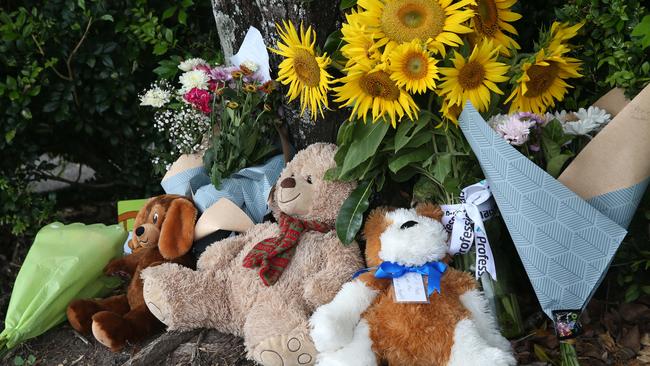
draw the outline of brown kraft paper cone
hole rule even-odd
[[[560,176],[558,180],[585,200],[620,189],[627,188],[642,182],[650,176],[650,85],[645,88],[614,117],[612,121],[586,146]]]

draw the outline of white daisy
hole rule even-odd
[[[240,67],[244,67],[249,70],[253,73],[257,72],[259,68],[258,64],[251,60],[246,60],[240,64]]]
[[[151,89],[147,90],[145,94],[140,96],[141,106],[150,106],[158,108],[162,107],[168,103],[171,99],[171,93],[167,90],[163,89],[158,86],[156,86]]]
[[[574,114],[577,119],[576,121],[569,121],[563,124],[563,129],[566,134],[575,135],[588,135],[593,132],[598,130],[611,121],[611,115],[604,110],[597,107],[592,106],[587,109],[581,108],[576,112]]]
[[[184,73],[180,76],[179,80],[182,86],[180,91],[183,95],[194,88],[202,89],[207,90],[208,88],[209,77],[204,71],[200,70],[193,70]]]
[[[186,72],[194,70],[197,66],[202,65],[207,65],[206,61],[200,58],[192,58],[181,62],[178,66],[179,69]]]

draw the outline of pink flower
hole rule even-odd
[[[184,99],[191,104],[196,108],[202,111],[203,113],[208,114],[211,112],[210,103],[211,99],[211,95],[208,91],[196,88],[193,88],[188,92],[184,95]]]
[[[496,130],[502,138],[503,137],[509,144],[518,146],[522,145],[528,141],[530,131],[530,127],[534,126],[536,122],[534,121],[526,121],[519,119],[517,115],[512,115],[506,120],[496,126]]]

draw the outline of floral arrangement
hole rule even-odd
[[[288,87],[287,95],[289,102],[299,99],[302,114],[308,109],[312,118],[322,117],[332,104],[349,111],[349,122],[341,126],[337,139],[339,150],[336,157],[337,166],[326,174],[329,179],[358,180],[362,182],[341,209],[336,226],[339,237],[344,243],[352,241],[359,229],[374,192],[395,192],[395,187],[411,187],[410,201],[430,200],[457,204],[461,189],[482,179],[483,175],[470,147],[457,126],[459,114],[469,101],[502,137],[556,178],[568,163],[611,118],[606,112],[592,107],[571,112],[549,112],[561,106],[571,87],[570,82],[581,77],[581,61],[574,56],[575,47],[570,42],[583,27],[583,23],[554,22],[539,32],[538,40],[531,49],[522,49],[516,39],[518,33],[514,23],[523,17],[515,11],[516,0],[358,0],[346,2],[347,9],[341,29],[329,36],[322,51],[316,45],[316,34],[311,27],[284,22],[278,29],[279,40],[274,51],[282,57],[278,81]],[[502,329],[511,337],[523,330],[516,298],[508,288],[509,276],[500,276],[500,282],[482,281],[496,295]],[[495,254],[506,258],[509,254],[499,248]],[[467,261],[460,259],[459,267],[467,267]]]
[[[238,66],[212,65],[201,58],[192,58],[181,62],[177,67],[183,72],[178,79],[178,87],[173,87],[171,80],[161,80],[154,83],[140,98],[142,106],[148,106],[155,109],[154,124],[166,136],[170,146],[154,146],[150,148],[154,163],[160,172],[166,172],[170,165],[182,154],[203,154],[204,164],[210,173],[213,184],[218,186],[223,179],[243,168],[259,163],[278,150],[272,138],[274,125],[280,123],[276,111],[274,96],[275,83],[271,80],[266,80],[258,65],[251,61],[244,61]]]
[[[548,112],[542,116],[527,112],[519,112],[509,115],[499,114],[491,117],[488,122],[490,126],[510,144],[518,147],[520,151],[526,155],[538,165],[544,167],[548,173],[555,177],[559,176],[562,168],[568,160],[576,155],[597,132],[601,129],[611,120],[611,116],[604,110],[590,105],[589,109],[581,108],[575,112],[568,112],[564,111],[552,113]]]
[[[322,53],[316,45],[315,30],[287,22],[278,27],[279,39],[273,51],[281,56],[278,82],[288,86],[287,96],[290,102],[299,98],[302,114],[309,108],[311,117],[315,119],[330,108],[330,96],[339,108],[348,108],[350,124],[342,125],[337,140],[340,150],[336,157],[337,167],[328,173],[329,178],[364,181],[351,200],[367,200],[372,191],[381,191],[386,181],[401,182],[415,180],[414,197],[442,202],[456,202],[461,188],[481,180],[481,173],[468,145],[455,126],[460,112],[468,101],[487,117],[503,114],[528,113],[532,121],[545,121],[537,126],[525,121],[503,123],[498,129],[513,142],[523,144],[531,135],[535,143],[524,146],[540,157],[536,161],[556,175],[573,154],[565,145],[572,127],[587,126],[570,121],[550,123],[544,114],[564,99],[571,87],[568,82],[580,76],[580,60],[571,56],[574,47],[569,43],[583,25],[553,22],[548,29],[539,31],[539,40],[530,52],[524,52],[516,41],[517,31],[513,23],[523,17],[514,11],[516,0],[359,0],[346,3],[348,7],[341,29],[329,36]],[[348,218],[357,225],[341,223],[339,235],[344,242],[350,242],[359,229],[362,201],[348,203],[355,213]],[[557,123],[563,124],[558,136]]]

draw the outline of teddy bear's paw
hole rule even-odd
[[[374,353],[372,350],[372,341],[370,338],[370,333],[369,326],[366,320],[361,319],[354,332],[354,336],[351,342],[344,347],[336,351],[330,352],[322,352],[318,354],[316,366],[347,366],[351,365],[360,366],[377,366],[377,361]]]
[[[157,318],[164,324],[168,325],[171,320],[169,302],[168,302],[163,289],[158,280],[154,278],[148,278],[144,281],[143,292],[143,296],[147,307],[153,315]]]
[[[301,334],[297,335],[281,335],[268,338],[258,344],[253,351],[253,356],[254,360],[264,366],[284,366],[313,365],[315,361],[316,350],[313,344],[307,335]]]
[[[108,311],[102,311],[95,314],[92,318],[92,332],[94,336],[100,343],[109,348],[114,352],[120,351],[126,344],[127,336],[130,332],[128,323],[118,314]]]
[[[484,350],[480,356],[480,358],[482,361],[481,365],[490,366],[513,366],[517,365],[516,359],[511,352],[507,352],[495,347],[489,347]]]
[[[333,307],[329,304],[319,307],[310,318],[311,330],[310,334],[314,342],[316,349],[320,352],[331,352],[340,349],[350,342],[354,335],[354,329],[357,324],[353,321],[349,321],[339,313],[335,313]]]

